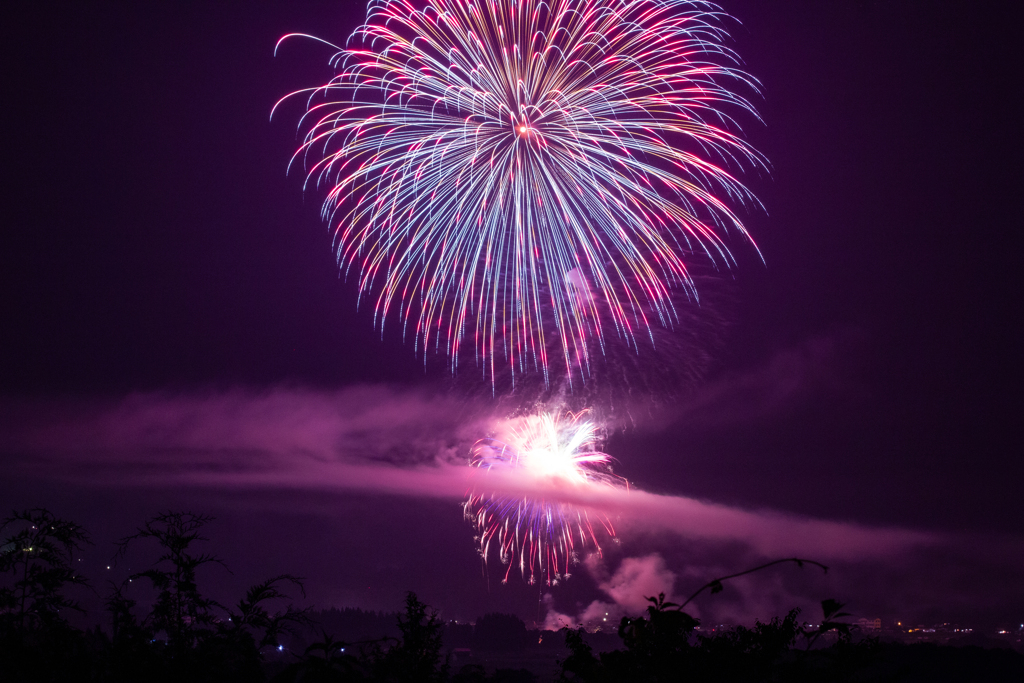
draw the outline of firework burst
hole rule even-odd
[[[572,504],[531,495],[520,497],[472,493],[464,505],[465,515],[476,527],[480,553],[485,562],[495,549],[501,561],[507,565],[504,581],[515,565],[531,584],[539,579],[551,585],[569,576],[570,567],[584,550],[592,548],[600,552],[599,534],[614,538],[614,528],[607,516]],[[589,487],[626,487],[625,480],[611,473],[609,456],[597,450],[597,428],[585,415],[569,413],[563,417],[556,414],[536,415],[521,419],[508,426],[500,438],[483,439],[473,446],[471,466],[524,478],[526,485],[580,490]]]
[[[716,5],[688,0],[428,0],[424,5],[402,0],[371,0],[366,21],[332,59],[337,75],[323,86],[291,94],[308,96],[303,143],[295,157],[307,160],[308,182],[328,189],[322,214],[334,226],[337,257],[344,273],[356,273],[360,299],[370,299],[380,325],[394,314],[419,348],[446,350],[454,368],[469,351],[493,379],[499,361],[519,372],[540,371],[547,379],[551,363],[563,364],[569,376],[586,376],[591,363],[612,334],[634,347],[657,326],[671,328],[680,321],[672,291],[697,295],[686,263],[696,255],[727,267],[733,263],[724,233],[748,234],[730,205],[756,200],[725,168],[761,164],[761,158],[739,136],[731,114],[754,110],[733,88],[757,90],[757,83],[736,67]]]

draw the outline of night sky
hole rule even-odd
[[[217,516],[208,533],[234,573],[210,571],[212,589],[228,595],[267,575],[286,572],[308,577],[309,603],[395,610],[409,589],[453,619],[502,610],[544,621],[538,588],[481,565],[458,499],[348,486],[232,486],[230,472],[264,462],[356,462],[399,468],[466,459],[465,445],[496,408],[485,389],[467,406],[439,361],[424,364],[394,326],[381,335],[337,270],[316,190],[302,191],[302,173],[286,174],[301,106],[269,119],[270,108],[283,94],[330,79],[330,50],[310,41],[291,42],[275,59],[272,48],[282,34],[299,31],[342,42],[365,11],[360,1],[312,3],[20,3],[7,11],[2,49],[3,239],[0,260],[0,510],[42,505],[89,528],[97,545],[86,555],[99,585],[115,541],[155,511],[187,508]],[[743,176],[766,209],[743,214],[763,256],[734,239],[738,266],[723,277],[722,323],[701,381],[637,416],[605,446],[637,489],[749,510],[860,525],[888,538],[905,531],[929,534],[929,545],[831,558],[828,577],[787,567],[698,604],[706,619],[766,618],[834,596],[859,616],[1005,624],[1024,622],[1024,473],[1019,436],[1022,401],[1019,17],[980,2],[724,0],[735,48],[765,91],[755,103],[765,124],[743,120],[746,137],[770,162],[770,172]],[[707,580],[777,556],[740,539],[700,538],[632,521],[600,562],[584,563],[569,582],[544,592],[553,611],[576,616],[591,602],[666,582],[684,596]],[[652,584],[630,584],[629,566],[649,571]],[[212,484],[189,478],[197,470],[225,475]]]

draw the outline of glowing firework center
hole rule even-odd
[[[520,419],[508,425],[500,438],[480,440],[473,448],[471,465],[502,476],[528,492],[523,495],[472,493],[465,504],[465,514],[475,525],[480,554],[485,560],[496,551],[502,563],[507,564],[504,581],[516,564],[530,583],[540,580],[552,585],[569,576],[569,569],[584,549],[592,547],[600,553],[599,533],[614,538],[614,528],[608,516],[559,500],[558,491],[571,487],[578,490],[590,487],[626,487],[626,482],[610,472],[610,457],[596,449],[596,425],[580,416],[544,414]],[[551,495],[547,498],[542,492],[546,489]]]

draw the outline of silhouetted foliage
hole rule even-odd
[[[238,639],[248,639],[258,650],[277,645],[281,635],[292,630],[295,625],[310,623],[308,610],[298,610],[289,604],[283,612],[270,613],[263,604],[269,601],[290,599],[289,595],[281,591],[279,586],[284,583],[290,583],[298,588],[305,597],[305,592],[302,579],[291,575],[283,574],[269,579],[249,588],[244,599],[240,600],[236,611],[228,610],[228,627],[220,622],[220,632]]]
[[[0,682],[79,681],[98,683],[266,683],[406,683],[536,683],[535,673],[515,666],[514,653],[554,654],[552,639],[541,632],[529,632],[518,616],[488,613],[471,625],[441,622],[436,612],[409,592],[401,614],[331,609],[316,614],[290,606],[288,590],[304,591],[301,579],[283,573],[251,587],[233,607],[224,607],[205,595],[197,578],[205,564],[223,564],[215,555],[195,550],[209,517],[172,511],[154,517],[118,544],[118,556],[146,540],[155,543],[158,557],[149,569],[132,574],[123,584],[111,584],[104,604],[110,627],[109,635],[100,629],[78,630],[66,618],[81,609],[71,592],[89,585],[74,569],[88,537],[83,529],[42,509],[16,512],[2,522],[0,541]],[[799,625],[795,609],[784,617],[710,634],[699,629],[697,620],[663,595],[652,597],[644,615],[620,620],[616,642],[613,634],[588,634],[581,629],[563,631],[568,652],[557,675],[562,683],[589,683],[682,681],[789,682],[896,680],[1024,680],[1024,657],[1009,650],[882,644],[873,639],[856,640],[842,602],[823,600],[819,626]],[[708,582],[690,598],[723,590],[723,581],[783,562],[818,564],[792,557]],[[141,604],[130,593],[145,578],[156,590],[155,600]],[[452,675],[445,649],[470,645],[481,655],[460,651],[458,672]],[[319,616],[319,640],[307,646],[297,631],[309,629]],[[299,656],[289,655],[281,641],[304,651]]]
[[[599,658],[594,656],[592,649],[585,641],[582,628],[576,630],[566,629],[566,644],[572,653],[562,665],[562,681],[675,680],[691,646],[689,637],[699,622],[671,602],[666,602],[663,592],[656,598],[647,598],[652,603],[647,609],[647,618],[642,617],[633,618],[623,617],[618,632],[626,649],[601,654]]]
[[[88,536],[77,524],[57,518],[47,510],[42,508],[15,512],[0,524],[0,532],[7,534],[0,541],[0,575],[5,577],[4,585],[0,586],[0,676],[13,680],[59,680],[60,672],[77,666],[87,670],[85,644],[80,633],[68,624],[66,616],[69,611],[82,611],[77,601],[68,596],[66,591],[73,586],[87,587],[88,582],[75,571],[75,555],[90,543]]]
[[[228,608],[205,596],[199,588],[197,571],[207,564],[224,564],[217,556],[194,550],[195,544],[208,540],[200,531],[212,518],[191,513],[168,512],[156,516],[118,544],[118,555],[123,556],[131,545],[145,539],[155,540],[160,553],[152,568],[132,575],[129,580],[148,579],[159,592],[149,613],[141,622],[134,615],[135,602],[124,595],[126,584],[113,587],[106,604],[112,618],[111,649],[118,664],[117,679],[135,680],[159,661],[170,680],[211,681],[261,681],[265,679],[263,653],[267,648],[276,647],[281,634],[308,620],[305,610],[297,610],[289,605],[282,611],[270,612],[268,603],[290,598],[281,588],[290,584],[304,593],[302,580],[292,575],[279,575],[249,588],[235,608]]]
[[[132,579],[147,578],[159,592],[147,621],[157,634],[165,633],[167,644],[176,659],[182,659],[209,631],[215,619],[213,609],[221,605],[199,593],[196,571],[204,565],[212,563],[224,565],[220,559],[212,555],[192,552],[193,543],[209,540],[199,532],[212,518],[187,512],[166,512],[148,521],[133,534],[119,541],[118,555],[124,555],[131,543],[143,539],[154,539],[162,551],[153,568],[133,575]]]
[[[322,641],[310,645],[299,660],[274,677],[274,683],[373,681],[383,683],[440,683],[448,680],[449,661],[447,657],[442,657],[444,625],[427,605],[421,602],[414,593],[409,592],[406,597],[404,612],[398,615],[397,622],[400,638],[387,637],[365,642],[339,642],[324,633]]]
[[[374,680],[385,682],[422,682],[443,681],[447,679],[449,664],[447,658],[441,658],[444,625],[433,610],[419,600],[414,593],[410,592],[406,596],[405,613],[399,616],[398,625],[401,632],[401,639],[397,641],[390,639],[386,646],[378,649],[372,654]]]
[[[124,594],[128,584],[127,578],[123,584],[112,584],[105,605],[111,620],[111,635],[105,649],[106,659],[105,679],[113,681],[133,681],[149,674],[152,680],[167,680],[171,673],[165,669],[166,645],[163,641],[156,642],[152,627],[140,623],[134,613],[137,602]]]
[[[206,635],[198,644],[198,659],[206,664],[211,679],[223,681],[231,680],[244,681],[262,680],[264,676],[262,655],[265,650],[276,647],[283,633],[291,631],[296,625],[306,623],[308,619],[305,610],[297,610],[289,604],[282,612],[270,613],[264,603],[290,598],[278,588],[282,584],[289,583],[297,587],[304,593],[302,581],[298,578],[290,575],[281,575],[267,580],[250,588],[235,610],[227,610],[228,620],[219,620],[215,633]],[[217,676],[211,675],[216,670]]]
[[[75,524],[55,517],[46,509],[33,509],[14,513],[0,524],[0,530],[7,531],[9,527],[17,527],[17,531],[0,542],[0,574],[13,574],[13,585],[0,587],[0,628],[30,631],[67,622],[60,612],[68,610],[82,611],[78,603],[64,594],[68,586],[89,584],[74,569],[74,555],[90,542],[85,531]]]
[[[852,615],[841,611],[845,605],[833,599],[827,599],[822,601],[823,618],[818,628],[810,633],[803,633],[808,637],[806,649],[810,649],[819,638],[830,631],[835,631],[842,642],[849,642],[852,636],[850,624],[835,620]]]
[[[843,604],[831,599],[822,602],[823,615],[822,624],[813,631],[798,625],[798,609],[767,623],[757,621],[752,629],[740,627],[710,635],[697,632],[700,621],[682,610],[706,589],[713,595],[725,589],[722,582],[784,563],[811,564],[827,572],[827,567],[811,560],[788,558],[708,581],[681,605],[665,601],[665,594],[647,599],[650,603],[645,616],[622,618],[618,632],[625,648],[595,655],[585,639],[583,629],[565,629],[565,638],[570,654],[562,663],[560,679],[563,683],[608,683],[622,681],[651,682],[690,680],[723,680],[740,682],[840,680],[867,664],[878,642],[869,640],[855,645],[851,643],[851,625],[837,620],[850,615],[842,611]],[[826,650],[809,651],[825,633],[837,633],[837,642]],[[805,647],[798,650],[794,648],[799,638],[805,639]]]
[[[309,645],[299,660],[287,667],[272,679],[272,683],[340,683],[366,681],[370,678],[365,659],[356,656],[352,646],[324,634],[323,640]]]
[[[302,589],[301,579],[288,575],[276,576],[251,588],[235,608],[224,608],[204,595],[197,584],[197,568],[221,561],[210,554],[194,552],[194,543],[207,540],[198,532],[211,518],[194,514],[171,512],[156,516],[117,545],[120,556],[139,539],[154,539],[161,553],[152,568],[134,574],[121,585],[111,584],[105,604],[111,627],[109,636],[97,628],[84,632],[69,625],[65,614],[82,609],[66,592],[69,587],[89,585],[75,570],[76,555],[90,540],[78,525],[57,518],[43,508],[13,513],[0,528],[9,533],[0,544],[0,577],[7,579],[0,587],[0,681],[184,681],[266,681],[263,649],[274,646],[282,632],[306,620],[306,613],[290,606],[273,613],[266,605],[289,597],[282,589],[289,584]],[[159,592],[147,615],[139,618],[137,601],[127,595],[129,582],[147,578]]]
[[[851,636],[851,625],[835,620],[848,615],[840,611],[843,605],[833,600],[822,601],[823,617],[821,626],[811,629],[797,623],[799,610],[793,610],[784,618],[777,617],[766,623],[757,621],[753,628],[740,627],[707,635],[696,631],[700,621],[681,611],[681,606],[665,602],[663,594],[650,600],[646,617],[623,618],[619,631],[625,648],[594,655],[582,629],[563,629],[570,654],[562,663],[559,680],[563,683],[613,683],[631,681],[646,683],[689,680],[720,680],[740,683],[884,680],[879,675],[892,668],[884,664],[886,652],[897,652],[905,646],[894,644],[883,647],[876,639],[870,638],[854,643]],[[836,641],[828,647],[811,649],[822,635],[833,634]],[[1023,658],[1017,667],[1024,673]]]

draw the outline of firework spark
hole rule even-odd
[[[518,497],[472,493],[464,505],[466,517],[475,525],[480,554],[486,562],[495,544],[501,562],[508,565],[504,581],[517,563],[523,576],[533,583],[539,578],[551,585],[569,576],[569,570],[581,551],[592,547],[600,553],[599,532],[614,538],[614,528],[608,516],[567,503],[533,496]],[[597,450],[597,428],[584,414],[569,414],[563,417],[553,414],[529,416],[510,425],[501,437],[479,440],[473,447],[471,465],[490,471],[500,471],[522,475],[535,482],[560,489],[592,487],[626,487],[626,481],[610,472],[610,456]]]
[[[757,201],[725,167],[762,164],[761,157],[738,136],[732,112],[756,113],[734,87],[757,90],[757,83],[737,67],[716,5],[692,0],[428,0],[423,6],[407,0],[371,0],[366,21],[332,59],[337,75],[323,86],[291,94],[309,96],[300,127],[306,135],[296,157],[308,161],[308,183],[328,188],[322,214],[334,227],[337,259],[344,272],[358,272],[359,299],[370,299],[380,325],[394,313],[419,349],[447,350],[454,371],[468,348],[492,379],[499,360],[520,373],[540,370],[546,379],[557,355],[570,376],[585,375],[612,334],[634,347],[656,327],[680,324],[673,290],[697,296],[686,263],[697,254],[725,267],[735,262],[724,240],[727,231],[748,235],[729,204]]]

